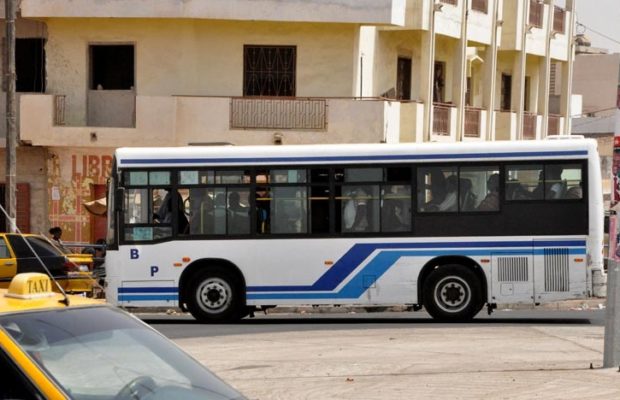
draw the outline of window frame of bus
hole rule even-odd
[[[567,202],[588,202],[589,193],[588,188],[589,183],[588,176],[588,159],[575,159],[573,160],[546,160],[516,161],[518,162],[507,161],[503,163],[504,175],[501,186],[503,191],[501,195],[502,201],[510,203],[552,202],[550,203]],[[580,168],[582,193],[580,198],[569,198],[565,197],[556,199],[547,198],[546,187],[547,187],[546,174],[546,170],[548,165],[573,166],[578,165]],[[535,165],[541,166],[544,178],[542,182],[543,192],[542,198],[530,198],[510,199],[506,197],[508,192],[507,187],[509,183],[508,179],[510,170],[510,167],[526,167]]]

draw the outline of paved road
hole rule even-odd
[[[229,335],[247,335],[265,333],[318,331],[384,329],[409,329],[413,327],[444,328],[453,329],[466,326],[473,327],[478,326],[483,327],[515,325],[552,325],[559,326],[582,325],[604,326],[605,310],[561,311],[536,310],[515,310],[511,311],[496,311],[490,316],[482,313],[470,323],[462,324],[444,324],[436,322],[427,314],[423,312],[339,313],[271,314],[266,315],[257,313],[255,318],[247,318],[233,324],[199,324],[190,315],[138,314],[143,320],[171,339],[206,337]]]
[[[549,311],[539,310],[501,311],[466,324],[438,324],[423,313],[304,314],[276,314],[247,319],[235,324],[200,325],[187,316],[147,315],[143,318],[252,400],[297,399],[371,400],[428,399],[592,399],[620,399],[620,374],[617,369],[602,369],[603,349],[603,311]]]

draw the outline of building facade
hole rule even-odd
[[[293,1],[267,0],[21,0],[17,25],[17,83],[19,103],[20,152],[18,156],[18,182],[29,185],[29,205],[20,200],[18,207],[31,218],[20,227],[37,233],[57,224],[64,228],[66,241],[93,241],[102,236],[100,218],[87,213],[82,203],[102,196],[114,148],[126,146],[178,146],[221,143],[238,145],[324,143],[388,143],[437,141],[525,140],[570,133],[570,102],[573,48],[574,0],[567,0],[565,8],[556,7],[554,0],[326,0]]]

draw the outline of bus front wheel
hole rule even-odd
[[[466,267],[455,264],[441,266],[432,271],[426,280],[424,290],[424,305],[426,309],[433,318],[445,321],[466,321],[472,319],[481,309],[483,305],[481,285],[479,280],[472,270]]]
[[[221,322],[232,321],[241,318],[242,302],[241,298],[242,288],[240,283],[236,276],[223,269],[218,268],[201,272],[192,278],[189,285],[187,296],[187,303],[190,313],[198,320],[202,322]]]

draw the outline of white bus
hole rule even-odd
[[[405,144],[392,145],[382,144],[225,147],[123,148],[116,150],[108,200],[107,300],[123,307],[180,307],[201,321],[229,321],[245,317],[255,310],[288,305],[354,305],[365,306],[410,305],[416,310],[423,307],[435,318],[452,321],[472,319],[486,304],[489,312],[498,304],[537,304],[592,295],[592,273],[602,274],[603,206],[600,170],[596,141],[581,139],[539,141]]]

